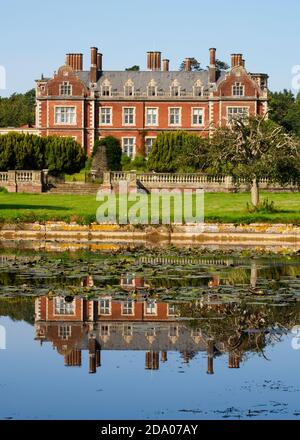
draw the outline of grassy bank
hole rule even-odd
[[[40,222],[52,220],[59,221],[76,221],[80,223],[90,223],[96,221],[96,210],[100,205],[95,196],[88,196],[49,194],[41,194],[37,195],[29,194],[8,194],[0,193],[0,222],[26,222],[40,221]],[[234,194],[214,193],[207,193],[205,196],[205,222],[211,222],[234,223],[251,223],[259,222],[282,223],[291,223],[300,225],[300,193],[262,193],[261,197],[274,201],[276,207],[278,212],[270,213],[258,213],[250,214],[247,210],[246,206],[250,199],[249,194],[245,193]]]

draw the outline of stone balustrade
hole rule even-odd
[[[8,192],[31,193],[41,193],[43,190],[43,184],[45,180],[44,172],[42,171],[13,170],[12,171],[0,172],[0,187],[7,188]]]
[[[126,172],[105,172],[103,184],[106,187],[116,188],[116,187],[120,181],[126,181],[130,185],[135,187],[138,181],[148,190],[155,189],[203,189],[208,192],[224,192],[247,191],[250,189],[246,179],[241,179],[235,183],[231,176],[211,176],[203,174],[191,173],[148,173]],[[266,178],[261,178],[259,184],[261,189],[273,191],[288,190],[298,190],[295,186],[291,184],[283,188],[279,185],[271,182]]]

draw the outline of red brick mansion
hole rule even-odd
[[[147,71],[114,71],[104,70],[102,66],[102,55],[95,46],[91,50],[91,64],[89,70],[83,70],[83,54],[67,54],[65,64],[59,68],[52,78],[42,78],[36,82],[36,127],[40,135],[72,136],[90,153],[96,139],[110,135],[119,138],[124,152],[133,158],[137,153],[147,155],[157,134],[162,131],[182,130],[208,137],[215,127],[227,124],[230,119],[240,115],[253,115],[266,113],[268,100],[267,87],[268,75],[259,73],[255,74],[247,72],[242,54],[232,54],[231,59],[231,68],[227,71],[220,71],[216,62],[216,51],[213,47],[209,52],[210,58],[207,70],[192,71],[192,58],[186,58],[184,71],[169,71],[169,59],[161,60],[161,52],[147,52]]]

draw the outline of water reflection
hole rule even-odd
[[[213,304],[205,305],[201,301],[179,304],[161,302],[155,299],[144,299],[139,296],[134,299],[130,298],[123,301],[115,300],[109,295],[96,300],[90,300],[79,297],[73,299],[59,296],[51,298],[43,296],[35,300],[35,339],[42,343],[50,342],[60,355],[64,357],[65,366],[81,366],[81,352],[86,349],[89,353],[89,372],[94,374],[101,365],[101,350],[145,350],[145,368],[149,370],[158,370],[161,362],[168,362],[168,352],[180,352],[184,363],[190,363],[198,352],[207,352],[207,374],[214,374],[214,358],[221,355],[227,355],[229,368],[236,369],[240,367],[242,361],[246,361],[248,353],[255,352],[263,354],[266,345],[279,341],[282,334],[294,325],[299,315],[299,307],[274,308],[270,313],[266,306],[241,306],[236,304],[226,305]],[[134,286],[140,285],[141,279],[134,279]],[[195,316],[193,320],[185,319],[191,315]]]

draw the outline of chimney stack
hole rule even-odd
[[[73,70],[78,71],[82,71],[83,69],[83,54],[67,54],[66,57],[66,65],[70,66]]]
[[[156,70],[155,71],[161,70],[161,52],[155,52],[149,51],[151,52],[147,52],[147,69],[152,71]]]
[[[216,48],[210,48],[209,50],[210,56],[209,75],[209,79],[210,83],[215,83],[217,78],[216,73]]]
[[[163,71],[169,71],[169,59],[164,59],[163,62]]]
[[[236,60],[236,65],[238,66],[242,66],[243,62],[243,55],[241,54],[237,54],[236,57],[237,57]]]
[[[187,71],[191,71],[191,66],[192,68],[191,62],[191,58],[185,58],[184,65],[184,70]]]
[[[96,83],[98,78],[97,71],[98,53],[98,48],[94,47],[92,47],[91,50],[91,60],[90,75],[90,79],[91,83]]]
[[[102,61],[103,57],[102,53],[98,53],[97,56],[97,69],[98,71],[102,71]]]

